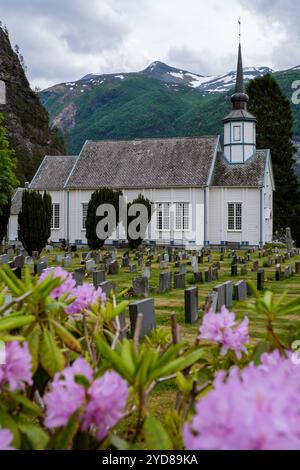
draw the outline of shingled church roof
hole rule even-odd
[[[246,187],[258,187],[263,186],[266,164],[269,152],[268,150],[257,150],[255,155],[244,163],[238,163],[234,164],[227,161],[222,154],[218,154],[211,183],[212,186],[233,187],[239,186]]]
[[[76,160],[79,157],[71,156],[45,156],[30,185],[30,189],[39,190],[61,190],[63,189],[67,179],[68,178]]]
[[[87,141],[82,150],[64,187],[72,189],[94,189],[108,186],[112,188],[149,188],[172,187],[194,187],[207,185],[219,144],[219,136],[209,137],[173,138],[148,139],[121,141]]]

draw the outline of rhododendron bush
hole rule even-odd
[[[45,270],[39,278],[33,277],[25,270],[23,280],[17,279],[7,266],[0,270],[0,340],[2,344],[0,370],[0,450],[25,449],[149,449],[153,450],[238,449],[253,450],[276,449],[300,449],[300,373],[299,362],[290,351],[291,347],[276,331],[274,324],[277,314],[290,314],[300,310],[300,300],[289,302],[286,296],[277,299],[270,291],[260,295],[253,289],[255,301],[245,307],[244,318],[237,319],[235,314],[222,307],[221,313],[205,312],[194,345],[180,340],[175,314],[170,317],[170,335],[158,328],[150,338],[139,339],[143,318],[138,316],[134,338],[129,338],[127,328],[120,319],[129,303],[111,295],[107,297],[102,291],[88,284],[76,287],[71,274],[59,268]],[[176,389],[174,403],[162,419],[154,418],[152,396],[158,386],[169,381]],[[266,332],[264,341],[258,344],[251,343],[247,310],[265,319]]]

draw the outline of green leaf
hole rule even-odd
[[[162,425],[157,419],[151,416],[146,419],[144,426],[146,442],[146,448],[149,450],[173,450],[173,445],[171,440],[167,432]]]
[[[116,435],[112,435],[110,439],[110,443],[118,450],[124,450],[122,451],[128,450],[132,450],[136,448],[130,443],[121,438]]]
[[[30,400],[26,397],[25,396],[15,392],[10,392],[10,396],[16,404],[22,405],[25,411],[34,416],[43,416],[43,413],[39,406],[35,403]]]
[[[38,367],[39,361],[39,349],[41,333],[42,333],[40,327],[36,328],[28,335],[27,339],[30,353],[32,357],[32,374],[34,375]]]
[[[1,409],[0,410],[0,423],[1,427],[10,430],[13,436],[12,446],[19,450],[20,447],[20,436],[16,422],[15,422],[11,416]]]
[[[8,316],[3,318],[0,318],[0,331],[8,331],[20,328],[24,326],[32,324],[36,319],[35,316],[29,315],[27,316],[20,316],[12,318]]]
[[[173,361],[169,364],[163,367],[158,369],[156,368],[153,374],[152,373],[152,378],[155,379],[168,376],[174,374],[183,370],[188,367],[189,367],[198,361],[205,356],[205,348],[201,349],[198,349],[185,356],[179,358]]]
[[[49,437],[45,431],[43,430],[38,426],[31,423],[29,423],[21,419],[18,423],[18,427],[22,434],[24,434],[30,442],[31,446],[32,446],[32,450],[45,450],[49,441]]]
[[[64,428],[59,430],[54,437],[53,441],[51,443],[51,449],[56,450],[64,450],[68,449],[71,445],[75,436],[79,429],[80,422],[78,417],[80,412],[79,410],[74,414],[72,415],[67,424]]]
[[[59,323],[54,320],[51,320],[51,322],[54,326],[55,330],[57,334],[66,346],[73,351],[80,353],[82,352],[82,349],[80,344],[78,340],[63,326]]]
[[[40,362],[44,370],[48,373],[50,377],[54,377],[55,373],[60,371],[64,368],[65,364],[65,360],[63,355],[57,344],[53,335],[49,330],[45,329],[42,333],[42,336],[39,351]]]
[[[260,364],[261,362],[261,357],[263,353],[269,352],[270,347],[269,343],[262,341],[263,342],[259,342],[256,346],[253,355],[253,361],[256,366]]]
[[[127,365],[125,361],[123,361],[119,354],[115,351],[111,350],[105,339],[99,334],[96,338],[96,344],[99,351],[102,356],[110,365],[114,369],[124,378],[128,381],[132,382],[133,378],[130,370]]]

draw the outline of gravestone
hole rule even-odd
[[[31,256],[26,256],[25,259],[24,263],[26,264],[24,265],[32,265],[34,264],[34,260],[33,259]]]
[[[219,285],[214,287],[212,291],[217,292],[218,296],[217,307],[217,312],[220,312],[223,305],[226,305],[226,288],[225,284],[221,284]]]
[[[71,245],[71,252],[74,252],[72,253],[77,252],[77,245]]]
[[[0,256],[0,265],[7,264],[9,263],[9,256],[6,254],[4,254]]]
[[[217,268],[215,267],[214,266],[211,270],[212,276],[212,281],[215,281],[219,279],[219,273]]]
[[[237,264],[233,264],[232,266],[231,264],[231,276],[234,277],[238,275],[238,266]]]
[[[214,313],[217,313],[218,295],[218,293],[214,291],[208,295],[206,302],[207,305],[210,305],[210,309],[208,309]]]
[[[275,279],[276,281],[280,281],[281,279],[281,265],[279,264],[278,263],[275,267]]]
[[[185,274],[179,273],[174,273],[174,289],[184,289],[185,287]]]
[[[110,297],[112,291],[114,296],[115,294],[116,296],[116,284],[112,282],[108,281],[105,281],[101,283],[97,286],[100,287],[102,289],[103,293],[105,293],[107,297]]]
[[[198,255],[198,262],[199,264],[203,264],[204,260],[203,262],[203,255]]]
[[[71,266],[72,262],[72,258],[68,256],[67,256],[63,258],[62,264],[63,268],[67,269]]]
[[[265,273],[263,269],[260,269],[257,273],[257,290],[262,291],[264,290],[264,273]]]
[[[149,281],[148,277],[144,276],[139,276],[141,277],[137,277],[132,280],[132,284],[134,293],[135,296],[140,297],[147,297],[149,293]]]
[[[135,264],[133,264],[129,266],[129,269],[130,273],[136,273],[137,269],[137,265]]]
[[[234,299],[237,301],[244,301],[247,297],[247,284],[245,281],[241,280],[234,285]]]
[[[95,288],[102,283],[106,281],[106,275],[105,270],[100,270],[96,271],[93,271],[92,274],[93,280],[93,284]]]
[[[253,272],[258,272],[259,268],[259,260],[258,262],[257,260],[253,262]]]
[[[117,260],[113,260],[115,261],[111,261],[108,266],[108,274],[113,275],[117,275],[119,272],[119,264]]]
[[[151,276],[151,270],[149,266],[145,266],[143,270],[143,276],[145,277],[149,280]]]
[[[24,255],[19,255],[15,257],[14,257],[13,261],[14,263],[14,267],[22,269],[24,266],[25,259]]]
[[[286,266],[285,269],[285,278],[289,278],[293,275],[292,268],[290,266]]]
[[[197,284],[203,283],[203,273],[201,272],[198,272],[194,273],[194,280],[196,284]]]
[[[196,287],[192,287],[184,290],[186,291],[184,292],[185,296],[185,323],[191,324],[197,322],[198,318],[198,288]]]
[[[76,286],[83,285],[84,278],[85,274],[85,270],[82,268],[76,268],[72,274],[72,276],[75,282],[76,282]]]
[[[179,267],[179,274],[186,274],[186,264],[182,263],[181,263]]]
[[[52,253],[53,251],[53,246],[51,245],[46,245],[45,250],[47,253]]]
[[[47,263],[43,262],[39,262],[34,264],[34,274],[39,276],[46,268],[47,270]]]
[[[122,260],[122,267],[127,268],[129,267],[130,263],[130,258],[128,257],[123,257]]]
[[[171,290],[172,286],[172,273],[170,272],[164,272],[159,274],[159,293],[162,294]]]
[[[160,269],[167,269],[168,267],[168,262],[164,260],[163,259],[160,263]]]
[[[286,238],[287,252],[290,253],[293,251],[293,241],[290,227],[287,227],[286,230]]]
[[[295,262],[295,272],[296,274],[300,274],[300,261],[296,261],[298,262]]]
[[[55,262],[59,263],[63,263],[62,262],[64,258],[64,256],[60,254],[57,254],[55,258]]]
[[[240,268],[241,275],[246,275],[247,273],[247,267],[244,263],[242,266],[241,264],[241,270]]]
[[[143,314],[143,319],[141,331],[140,338],[142,338],[147,335],[151,335],[152,331],[156,326],[155,311],[154,299],[152,298],[150,299],[146,299],[135,302],[129,305],[129,313],[131,328],[131,336],[134,337],[135,328],[138,314]]]
[[[85,263],[86,270],[89,272],[91,272],[95,269],[96,265],[95,261],[92,259],[87,259]]]
[[[41,262],[39,263],[46,263],[48,267],[48,257],[46,256],[41,256],[39,261]]]
[[[205,278],[205,282],[212,282],[212,272],[211,268],[207,268],[206,270],[205,268],[204,274]]]
[[[228,308],[232,307],[233,303],[233,285],[231,281],[228,281],[224,283],[225,287],[225,304],[227,308]]]

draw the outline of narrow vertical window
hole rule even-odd
[[[54,203],[53,205],[52,203],[52,207],[51,224],[51,229],[59,229],[60,227],[60,204]]]
[[[242,230],[242,203],[228,203],[228,230]]]
[[[88,203],[83,203],[82,206],[82,228],[83,230],[86,229],[86,223],[88,207]]]
[[[156,209],[156,226],[157,230],[170,230],[170,203],[158,203]]]
[[[189,203],[177,203],[176,205],[175,222],[175,226],[176,230],[189,230]]]
[[[233,139],[236,143],[237,142],[241,141],[241,126],[234,126],[233,129]]]

